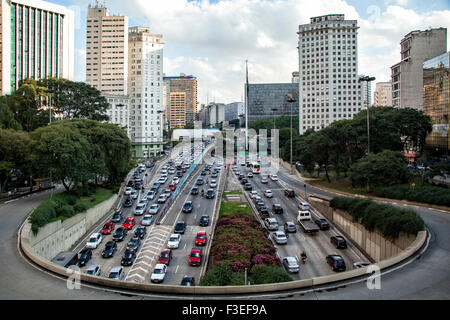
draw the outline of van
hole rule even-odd
[[[298,206],[299,206],[300,210],[304,211],[307,210],[309,211],[310,209],[310,207],[308,203],[306,202],[300,202]]]

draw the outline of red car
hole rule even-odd
[[[202,255],[202,249],[200,248],[192,248],[191,252],[189,256],[189,260],[188,262],[190,266],[199,266],[201,265]]]
[[[170,249],[166,249],[161,252],[161,253],[157,263],[168,265],[169,265],[172,258],[172,250]]]
[[[169,185],[168,188],[170,191],[174,191],[176,189],[176,185],[172,183],[172,184]]]
[[[114,223],[110,222],[107,222],[104,226],[101,232],[102,235],[107,235],[111,234],[112,230],[113,232],[115,227]]]
[[[207,241],[207,237],[206,232],[202,231],[199,231],[195,239],[195,245],[203,246],[205,245]]]
[[[135,218],[133,217],[127,217],[122,226],[126,228],[128,230],[132,229],[135,224]]]

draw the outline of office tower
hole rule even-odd
[[[337,120],[352,119],[354,115],[360,112],[363,107],[361,99],[361,87],[358,81],[358,41],[357,34],[358,28],[356,20],[344,20],[344,14],[333,14],[324,16],[312,17],[309,24],[299,25],[299,40],[298,44],[299,56],[299,131],[301,135],[308,129],[320,130]]]
[[[10,1],[0,0],[0,74],[0,90],[2,95],[13,93],[17,88],[20,80],[32,78],[37,80],[50,77],[73,79],[74,61],[74,13],[66,7],[39,0],[16,0]]]
[[[163,88],[164,95],[163,102],[164,100],[163,106],[165,118],[171,128],[181,128],[188,124],[192,125],[197,111],[197,78],[191,75],[187,76],[185,73],[180,73],[180,76],[163,76],[164,90]]]
[[[432,155],[439,157],[448,156],[450,145],[449,137],[448,133],[450,124],[450,84],[449,79],[450,53],[448,52],[428,60],[423,63],[423,112],[431,118],[433,130],[426,138],[426,147]]]
[[[159,154],[163,149],[163,125],[162,121],[163,113],[162,109],[163,89],[163,81],[162,77],[163,65],[163,36],[160,34],[154,34],[150,33],[150,29],[146,27],[129,27],[128,43],[129,57],[128,68],[128,92],[130,99],[130,132],[133,156],[137,158],[146,158],[150,156]]]
[[[387,106],[391,107],[392,105],[392,84],[389,80],[389,82],[380,82],[376,83],[375,91],[374,92],[373,105],[376,106]]]
[[[89,6],[87,18],[86,45],[86,83],[92,86],[98,90],[103,94],[116,95],[127,95],[128,65],[128,17],[124,16],[110,15],[109,10],[97,2],[94,7]]]
[[[401,61],[393,66],[391,68],[392,96],[393,106],[403,108],[407,107],[423,110],[423,63],[424,61],[445,53],[447,50],[447,30],[444,28],[437,29],[430,29],[423,31],[413,31],[407,34],[401,41]]]

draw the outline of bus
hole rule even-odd
[[[250,165],[251,172],[254,174],[259,174],[260,172],[260,164],[257,162],[251,162]]]

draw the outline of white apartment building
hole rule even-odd
[[[16,90],[20,80],[31,78],[37,80],[49,77],[63,78],[72,80],[74,73],[74,12],[63,6],[40,0],[14,0],[10,1],[0,0],[0,94],[10,94]]]
[[[108,122],[116,124],[120,127],[125,128],[128,137],[130,137],[130,119],[129,114],[130,100],[128,96],[122,95],[104,95],[107,100],[109,104],[109,107],[106,113],[110,118]]]
[[[351,119],[363,108],[361,97],[361,87],[358,81],[358,28],[356,20],[344,20],[344,14],[333,14],[324,16],[312,17],[309,24],[299,25],[299,39],[298,43],[299,57],[299,133],[302,134],[309,129],[319,130],[329,125],[336,120]]]
[[[375,88],[373,101],[374,101],[373,105],[376,106],[389,106],[389,107],[393,106],[392,101],[392,84],[389,80],[389,82],[380,82],[376,83],[376,87]]]
[[[128,48],[128,55],[129,59],[128,68],[128,93],[130,97],[130,134],[133,151],[133,156],[137,158],[145,158],[160,153],[163,149],[163,112],[162,108],[163,96],[163,36],[160,34],[151,34],[148,27],[129,27]]]

